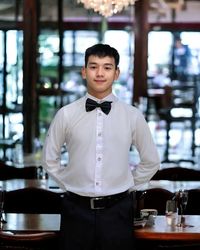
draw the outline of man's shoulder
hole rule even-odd
[[[134,121],[138,120],[138,119],[140,120],[144,118],[144,115],[141,110],[137,106],[130,104],[127,103],[119,100],[117,105],[118,105],[117,112],[115,113],[122,115],[124,115],[128,119]]]
[[[71,119],[75,116],[79,116],[84,110],[84,107],[85,97],[82,97],[72,102],[67,104],[62,107],[56,112],[56,116],[58,117],[62,117],[62,119]]]
[[[129,111],[133,111],[136,112],[140,110],[135,106],[135,105],[127,103],[123,101],[118,99],[117,104],[125,109]]]
[[[85,100],[85,96],[82,97],[72,102],[67,104],[60,109],[64,110],[68,110],[73,111],[71,110],[76,109],[80,107],[81,106],[83,106]]]

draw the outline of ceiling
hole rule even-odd
[[[164,22],[168,22],[172,21],[172,8],[176,13],[176,20],[174,21],[181,22],[199,22],[200,4],[200,0],[150,0],[149,15],[149,21],[151,22],[157,21]],[[89,11],[84,8],[82,4],[77,4],[77,0],[63,0],[64,10],[64,19],[71,18],[75,18],[93,16],[99,16],[92,11]],[[42,8],[41,6],[42,19],[51,21],[52,20],[56,20],[57,14],[57,5],[56,7],[57,1],[55,0],[41,0]],[[15,0],[0,0],[0,20],[12,20],[16,9]],[[118,17],[126,18],[133,17],[134,13],[133,9],[129,6],[127,9],[117,15],[116,15],[111,18],[120,18]],[[20,7],[19,11],[19,15],[22,19],[22,10],[23,0],[17,0]]]

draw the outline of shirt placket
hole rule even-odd
[[[102,188],[102,175],[103,157],[103,120],[103,114],[100,108],[98,108],[97,111],[97,119],[96,136],[96,159],[95,176],[95,191],[96,193],[101,192]]]

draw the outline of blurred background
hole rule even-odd
[[[120,54],[120,78],[114,84],[113,92],[121,99],[127,103],[137,105],[143,112],[148,122],[158,148],[163,164],[180,162],[197,169],[200,163],[199,90],[200,58],[200,22],[199,17],[200,1],[188,0],[161,0],[138,0],[134,5],[130,5],[119,13],[106,17],[97,13],[74,0],[0,0],[0,159],[21,164],[25,155],[28,159],[34,153],[34,160],[40,160],[42,146],[50,123],[57,110],[61,107],[79,98],[85,94],[86,90],[85,82],[81,78],[80,70],[84,62],[84,53],[86,48],[96,43],[107,43],[116,48]],[[133,147],[130,151],[130,161],[133,165],[137,163],[137,153]],[[67,162],[67,156],[63,153],[63,160]]]

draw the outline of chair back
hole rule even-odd
[[[200,215],[200,189],[190,189],[192,190],[188,190],[188,202],[186,208],[185,214],[190,215]]]
[[[148,189],[144,192],[142,197],[140,201],[140,210],[145,208],[152,209],[157,209],[158,211],[158,215],[165,215],[166,209],[166,204],[167,200],[171,200],[174,196],[174,193],[171,192],[165,189],[159,188],[151,188],[153,189]]]
[[[35,166],[31,166],[20,168],[18,168],[13,166],[3,165],[5,166],[0,166],[0,180],[18,179],[37,179],[38,177],[38,168]]]
[[[59,214],[61,210],[62,194],[63,193],[59,193],[44,189],[31,187],[16,190],[8,191],[5,193],[4,202],[4,209],[5,213],[31,213],[36,214],[34,213],[53,214]]]
[[[152,180],[163,180],[180,181],[200,181],[200,171],[198,170],[188,168],[180,167],[170,167],[172,168],[167,168],[159,170],[157,172],[152,178]]]

